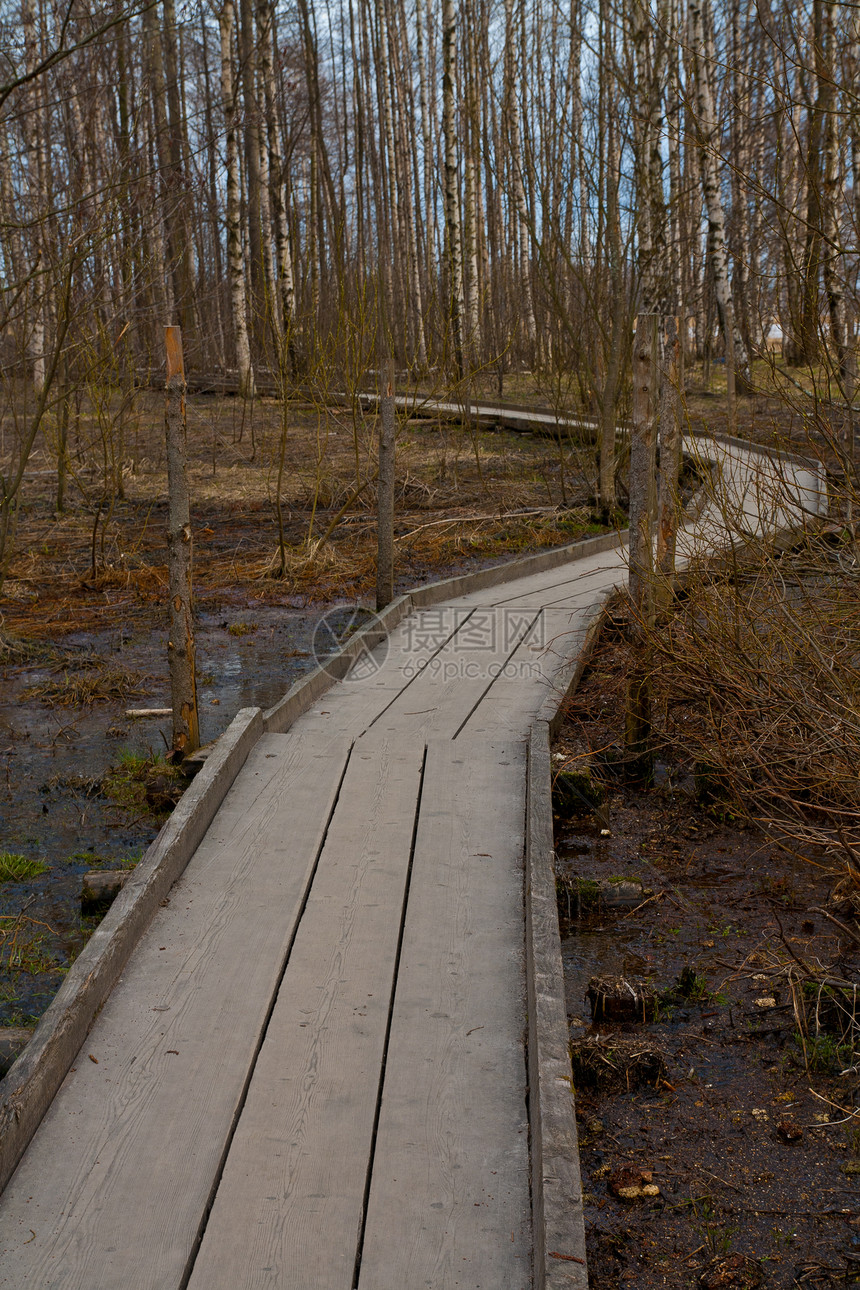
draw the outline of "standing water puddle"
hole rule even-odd
[[[99,919],[80,915],[81,876],[88,870],[133,865],[158,832],[172,801],[148,790],[140,809],[126,809],[104,790],[105,773],[166,752],[171,736],[171,718],[128,719],[126,709],[170,706],[165,633],[142,630],[132,623],[95,633],[66,635],[53,649],[35,647],[29,657],[10,661],[3,669],[4,684],[0,706],[0,852],[39,870],[29,877],[0,881],[0,1026],[31,1026],[45,1008]],[[354,626],[355,608],[295,610],[262,606],[199,611],[196,628],[198,693],[201,742],[214,740],[243,706],[273,706],[297,679],[315,667],[313,634],[323,614],[332,615],[335,631]],[[97,694],[94,702],[80,703],[88,687]]]

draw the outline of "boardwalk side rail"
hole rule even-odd
[[[578,686],[599,634],[608,601],[616,594],[611,592],[593,610],[580,648],[558,690],[547,697],[531,729],[529,742],[526,820],[525,896],[528,1047],[529,1118],[531,1138],[531,1184],[534,1245],[534,1290],[588,1290],[581,1178],[569,1044],[569,1037],[554,864],[550,741],[560,723],[565,700]]]

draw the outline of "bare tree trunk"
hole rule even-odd
[[[614,120],[610,114],[607,132],[606,181],[607,189],[607,230],[611,311],[608,355],[601,410],[599,500],[602,511],[608,522],[615,507],[615,450],[618,388],[623,354],[626,307],[623,279],[621,235],[618,207],[618,190],[620,182],[620,161]]]
[[[822,196],[824,245],[822,258],[823,284],[827,300],[831,335],[840,382],[844,387],[848,374],[848,357],[843,302],[843,287],[840,275],[840,261],[844,262],[839,227],[839,213],[843,191],[835,95],[835,68],[834,49],[837,0],[822,0],[823,83],[820,98],[824,124],[824,175]]]
[[[247,198],[246,224],[248,243],[249,281],[248,297],[250,308],[249,328],[256,337],[264,292],[264,257],[262,227],[260,144],[257,99],[254,72],[254,26],[252,0],[238,0],[238,78],[242,91],[243,151]]]
[[[252,398],[254,394],[254,373],[251,359],[247,317],[247,303],[241,219],[238,142],[236,132],[236,99],[233,75],[233,44],[234,10],[233,0],[224,0],[220,15],[222,105],[225,121],[227,199],[226,208],[227,256],[235,346],[239,379],[239,390],[242,398]]]
[[[679,319],[670,315],[663,318],[662,359],[660,369],[659,453],[660,459],[656,560],[660,581],[656,589],[657,596],[663,605],[670,599],[675,568],[676,541],[679,518],[679,495],[678,488],[681,459],[681,420],[679,354]]]
[[[395,407],[393,361],[389,355],[385,365],[385,382],[380,403],[378,454],[377,515],[377,565],[376,608],[381,611],[394,598],[394,508],[396,412]]]
[[[517,82],[516,40],[513,17],[513,0],[505,0],[505,86],[504,97],[508,139],[508,152],[514,211],[513,217],[519,261],[520,286],[522,294],[521,304],[529,353],[529,361],[533,361],[537,342],[537,329],[530,269],[530,225],[523,170],[524,156]]]
[[[167,365],[166,403],[166,426],[169,517],[167,535],[170,603],[168,653],[173,719],[173,752],[180,760],[199,748],[199,736],[192,609],[192,536],[186,472],[187,454],[187,432],[185,406],[186,385],[183,358],[181,329],[168,326],[165,330]]]
[[[446,231],[448,248],[449,310],[454,367],[458,379],[462,377],[464,369],[463,323],[463,285],[462,252],[457,144],[454,103],[456,66],[456,21],[454,0],[442,0],[443,74],[443,115]]]
[[[805,165],[807,189],[806,223],[805,243],[801,271],[801,301],[800,342],[805,363],[816,364],[820,355],[819,281],[822,264],[822,237],[824,218],[825,161],[822,144],[831,93],[825,48],[825,14],[826,0],[812,0],[812,55],[817,97],[808,111]]]
[[[690,0],[689,10],[697,132],[701,156],[703,191],[708,220],[709,251],[714,278],[714,286],[721,328],[725,339],[727,364],[733,361],[734,372],[748,389],[750,379],[749,357],[742,336],[731,318],[731,285],[729,280],[725,220],[720,180],[719,130],[715,115],[710,69],[716,62],[712,39],[704,10],[707,0]]]
[[[277,109],[277,94],[274,67],[275,34],[273,0],[257,0],[257,18],[261,76],[263,83],[265,106],[269,171],[277,269],[279,321],[289,346],[295,306],[295,285],[284,189],[284,163],[280,124]]]
[[[36,286],[29,347],[31,356],[34,390],[38,396],[44,388],[46,372],[46,325],[45,286],[48,268],[44,232],[44,222],[47,216],[47,170],[45,121],[42,109],[43,80],[39,79],[31,87],[31,110],[24,116],[24,133],[29,156],[31,219],[35,235],[32,240],[34,252],[33,274]],[[34,0],[22,0],[22,21],[25,51],[25,67],[28,75],[32,75],[41,57],[41,43],[38,35]]]
[[[167,177],[167,192],[172,250],[174,257],[175,302],[187,349],[196,334],[195,321],[194,278],[191,251],[190,211],[183,153],[187,151],[184,138],[185,133],[180,91],[177,52],[177,22],[174,0],[163,0],[164,25],[161,37],[164,57],[165,94],[168,114],[168,130],[167,149],[170,163]]]
[[[650,749],[651,721],[650,690],[646,654],[647,638],[654,621],[653,552],[653,492],[654,488],[657,416],[657,373],[659,340],[657,315],[638,314],[633,352],[633,416],[630,465],[629,590],[632,611],[631,632],[634,654],[629,670],[625,743],[634,777],[646,775]]]
[[[463,97],[467,110],[463,130],[465,156],[464,161],[465,234],[468,289],[466,295],[468,314],[468,345],[470,361],[479,365],[481,359],[480,284],[478,254],[478,241],[479,204],[476,160],[478,117],[478,101],[476,89],[476,63],[474,51],[475,32],[467,29],[465,36],[467,53],[464,74],[466,89]]]

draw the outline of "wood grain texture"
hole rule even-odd
[[[282,733],[291,728],[297,718],[309,710],[334,683],[348,674],[357,655],[374,650],[378,641],[386,639],[411,609],[411,597],[405,595],[399,597],[369,623],[346,642],[341,654],[297,681],[280,701],[263,714],[266,732]]]
[[[358,1290],[455,1290],[525,1290],[532,1282],[526,1091],[523,874],[525,747],[513,742],[490,746],[482,741],[429,744],[400,970],[398,977]]]
[[[366,659],[362,668],[352,670],[338,688],[336,702],[318,703],[295,723],[296,731],[337,731],[356,738],[381,716],[399,695],[406,695],[430,660],[440,652],[474,610],[441,605],[437,608],[416,611],[406,617],[392,633],[385,645],[375,650],[372,659]]]
[[[370,728],[371,732],[411,732],[422,738],[453,737],[473,708],[489,691],[520,643],[529,633],[538,617],[535,609],[506,611],[486,607],[476,609],[461,625],[456,633],[427,665],[409,688],[404,690]]]
[[[553,568],[530,577],[517,579],[499,586],[492,591],[468,594],[450,603],[467,606],[474,604],[491,605],[499,607],[507,605],[521,605],[535,597],[535,604],[540,606],[569,593],[576,587],[586,588],[593,582],[598,584],[607,573],[612,574],[619,569],[626,569],[627,551],[622,543],[607,551],[594,552],[572,564]]]
[[[45,1290],[49,1287],[88,1290],[170,1290],[180,1284],[199,1229],[304,898],[349,748],[342,744],[318,746],[285,735],[260,738],[182,878],[171,890],[169,905],[159,909],[134,958],[104,1008],[76,1063],[0,1202],[0,1285]]]
[[[546,701],[555,693],[560,703],[571,659],[576,658],[582,644],[587,614],[580,610],[549,609],[542,612],[533,629],[527,634],[506,666],[457,735],[457,739],[484,737],[492,740],[512,736],[527,737],[530,725]]]
[[[288,966],[266,1034],[189,1285],[189,1290],[254,1290],[263,1286],[284,1290],[351,1290],[377,1105],[424,750],[414,738],[383,741],[372,749],[355,748]]]
[[[493,603],[493,594],[486,594],[489,589],[505,584],[514,585],[517,580],[538,576],[546,571],[591,558],[598,553],[612,550],[626,541],[626,532],[604,534],[562,547],[543,551],[489,568],[462,575],[413,589],[410,593],[413,605],[418,607],[467,598],[477,593],[476,603]]]

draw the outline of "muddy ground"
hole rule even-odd
[[[752,827],[744,827],[720,801],[703,801],[691,768],[663,749],[652,788],[627,788],[601,762],[622,733],[624,645],[604,636],[574,698],[555,748],[557,876],[583,1176],[589,1277],[594,1290],[647,1290],[651,1287],[840,1287],[860,1281],[860,1124],[855,985],[860,983],[860,928],[839,876],[814,855],[788,856]],[[591,766],[590,779],[565,779]]]
[[[153,839],[184,783],[161,760],[172,738],[169,719],[127,719],[129,707],[164,707],[169,701],[166,647],[166,487],[161,396],[140,390],[131,404],[115,402],[100,410],[82,403],[71,419],[65,509],[58,511],[56,458],[45,444],[29,460],[13,555],[0,606],[0,1026],[33,1026],[98,920],[80,913],[81,876],[91,868],[131,867]],[[350,502],[357,471],[368,473],[376,433],[372,416],[354,424],[342,408],[290,407],[286,423],[275,400],[260,399],[251,410],[236,399],[194,396],[188,399],[189,474],[195,549],[197,665],[202,740],[215,739],[243,705],[272,706],[298,677],[315,666],[313,633],[323,613],[349,624],[356,606],[372,606],[375,576],[374,485]],[[481,431],[423,420],[400,426],[398,441],[397,590],[601,531],[589,504],[594,462],[586,446],[503,432]],[[287,560],[281,577],[276,499],[279,481]],[[6,425],[0,446],[8,458],[13,428]]]

